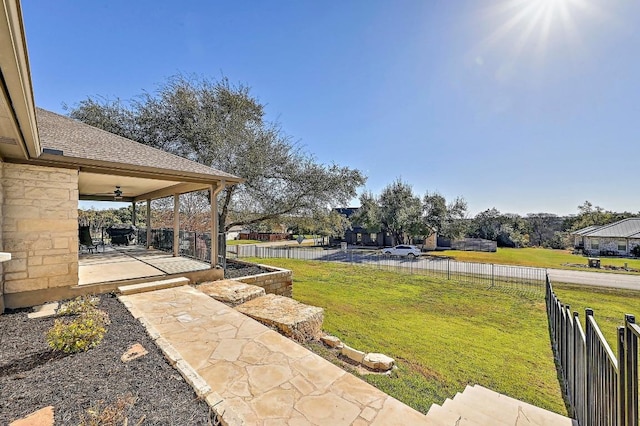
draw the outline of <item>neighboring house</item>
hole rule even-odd
[[[601,226],[590,226],[573,232],[575,247],[580,248],[588,255],[599,255],[603,254],[627,256],[631,255],[632,251],[634,247],[640,245],[640,218],[628,218],[617,222]]]
[[[3,280],[0,284],[0,313],[7,307],[31,306],[45,301],[73,296],[78,293],[78,200],[114,200],[114,190],[117,186],[122,192],[120,201],[137,202],[155,199],[200,190],[209,190],[214,196],[226,186],[241,182],[240,178],[106,132],[57,114],[35,107],[30,75],[29,62],[20,6],[18,0],[3,0],[0,15],[0,251],[10,253],[11,259],[0,266]],[[221,271],[214,268],[217,258],[217,246],[214,242],[212,249],[211,276],[221,275]],[[217,212],[216,197],[212,196],[212,220]],[[211,221],[212,235],[217,235],[217,218]],[[105,286],[91,291],[110,291]],[[176,256],[179,243],[173,245]],[[175,209],[180,207],[176,200]]]
[[[369,232],[359,224],[352,222],[350,228],[346,230],[344,235],[341,240],[351,245],[385,246],[392,246],[392,241],[391,236],[383,232],[371,233]],[[336,208],[333,210],[347,218],[347,219],[352,220],[353,215],[360,209],[357,207],[348,207],[346,208]]]
[[[240,239],[239,234],[245,229],[241,226],[232,226],[226,233],[226,240],[235,240]]]

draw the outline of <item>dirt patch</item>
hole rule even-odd
[[[111,322],[102,343],[89,351],[70,355],[62,355],[50,351],[45,340],[45,333],[53,324],[53,318],[27,319],[27,310],[13,311],[0,316],[0,424],[7,424],[49,404],[55,407],[55,425],[78,424],[85,410],[116,403],[123,398],[131,398],[133,405],[127,404],[126,413],[129,424],[137,424],[142,418],[142,425],[212,425],[208,404],[198,400],[194,392],[175,369],[169,365],[141,325],[133,318],[119,301],[109,295],[101,295],[99,308],[108,312]],[[127,363],[121,362],[121,356],[133,343],[139,343],[150,353]]]

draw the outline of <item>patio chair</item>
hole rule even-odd
[[[90,226],[79,226],[79,243],[81,247],[85,247],[90,254],[92,254],[94,250],[98,251],[98,244],[94,243],[90,233]]]

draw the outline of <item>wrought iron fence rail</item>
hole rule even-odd
[[[580,426],[597,426],[604,425],[619,426],[638,425],[638,341],[640,330],[632,315],[626,315],[624,325],[618,328],[617,353],[614,353],[597,323],[592,309],[586,309],[585,326],[584,331],[577,312],[572,313],[569,305],[563,305],[555,294],[548,276],[546,282],[546,302],[552,346],[563,383],[563,389],[570,406],[570,411]]]
[[[377,269],[427,275],[454,280],[495,287],[505,288],[511,291],[528,292],[543,294],[546,274],[546,270],[541,268],[522,267],[468,262],[460,262],[449,258],[421,257],[415,258],[397,257],[377,253],[354,250],[308,248],[284,246],[274,247],[255,245],[239,245],[228,248],[229,255],[237,257],[276,258],[284,258],[333,262],[338,262],[377,268]]]

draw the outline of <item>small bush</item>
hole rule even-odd
[[[127,412],[136,403],[136,398],[132,395],[128,394],[129,395],[119,398],[113,403],[104,407],[100,404],[93,406],[85,411],[81,418],[80,426],[116,426],[128,424]],[[141,424],[143,420],[142,418],[137,424]]]
[[[59,315],[78,315],[95,310],[96,310],[99,302],[99,300],[97,297],[89,296],[80,296],[75,299],[65,303],[60,308],[57,313]]]
[[[98,345],[104,337],[109,320],[107,313],[96,308],[97,302],[89,298],[79,298],[67,304],[60,310],[59,315],[71,316],[71,318],[60,318],[56,319],[53,326],[47,333],[46,338],[47,342],[52,349],[68,353],[73,353],[85,351]]]
[[[632,255],[636,257],[640,257],[640,245],[637,245],[636,247],[635,245],[631,251]]]

